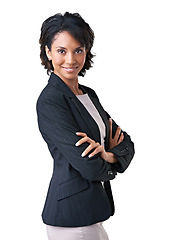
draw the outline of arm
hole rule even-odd
[[[118,161],[114,154],[110,152],[106,152],[104,146],[99,144],[100,143],[96,142],[92,139],[88,137],[86,133],[78,132],[77,135],[83,137],[74,145],[79,146],[84,143],[87,142],[89,143],[89,145],[84,151],[81,155],[83,157],[89,154],[88,158],[89,157],[90,158],[96,155],[97,154],[99,154],[100,157],[106,161],[110,163],[117,163]]]
[[[110,141],[114,138],[116,133],[118,130],[118,125],[114,122],[116,121],[112,120],[112,124],[110,132],[112,132],[112,134],[110,134],[109,142],[109,147],[107,151],[113,153],[116,157],[118,161],[117,163],[114,163],[114,165],[116,169],[116,171],[121,173],[125,171],[128,167],[130,163],[133,158],[135,151],[134,147],[134,143],[131,140],[130,136],[125,132],[121,130],[121,136],[120,134],[119,139],[123,136],[123,140],[118,142],[120,143],[116,145],[111,142]],[[110,115],[106,112],[108,119],[110,119]]]
[[[39,100],[37,104],[38,121],[40,130],[43,136],[47,143],[53,144],[58,148],[60,152],[73,168],[80,172],[81,175],[86,179],[92,181],[106,181],[114,179],[116,174],[116,171],[113,165],[107,162],[103,159],[96,155],[90,158],[88,156],[82,157],[81,155],[83,151],[90,145],[86,142],[81,145],[82,146],[76,147],[75,145],[81,138],[75,134],[80,130],[70,110],[67,106],[60,106],[58,101],[51,99],[48,100]]]
[[[101,149],[102,146],[91,146],[91,148],[97,148],[93,151],[92,155],[99,153],[99,156],[112,164],[117,172],[121,173],[125,171],[133,158],[135,151],[133,142],[132,142],[130,137],[126,132],[122,131],[120,127],[116,124],[114,120],[112,120],[109,114],[104,110],[106,114],[109,121],[109,131],[110,129],[109,135],[109,139],[108,146],[106,150],[107,151],[105,154],[105,149]],[[94,91],[90,89],[92,95],[97,98],[97,99],[100,104],[98,97]]]
[[[116,125],[114,121],[114,125],[112,119],[111,118],[109,121],[110,130],[109,137],[109,149],[106,151],[103,146],[91,139],[85,134],[87,133],[81,133],[83,132],[76,133],[77,135],[83,137],[76,144],[76,146],[79,146],[84,143],[88,142],[89,146],[83,151],[82,156],[84,156],[90,153],[89,157],[91,157],[97,154],[103,159],[113,165],[117,171],[121,173],[125,171],[129,165],[132,159],[134,154],[134,150],[133,143],[127,133],[123,132],[122,131],[119,126]]]

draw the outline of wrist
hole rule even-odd
[[[118,161],[118,160],[115,155],[111,152],[107,152],[107,157],[106,161],[112,163],[117,163]]]

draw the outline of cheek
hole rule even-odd
[[[81,65],[84,65],[86,60],[86,55],[82,55],[82,57],[81,55],[79,61]]]
[[[56,55],[52,56],[52,64],[57,65],[58,65],[62,64],[64,60],[63,57],[59,56],[61,55],[55,54]]]

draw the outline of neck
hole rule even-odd
[[[66,79],[60,76],[58,73],[54,72],[54,73],[60,77],[70,89],[75,95],[79,95],[83,94],[82,92],[78,87],[78,77],[77,77],[73,79]]]

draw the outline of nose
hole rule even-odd
[[[67,52],[66,58],[66,62],[68,65],[72,65],[76,63],[76,62],[74,54],[69,52],[68,54]]]

